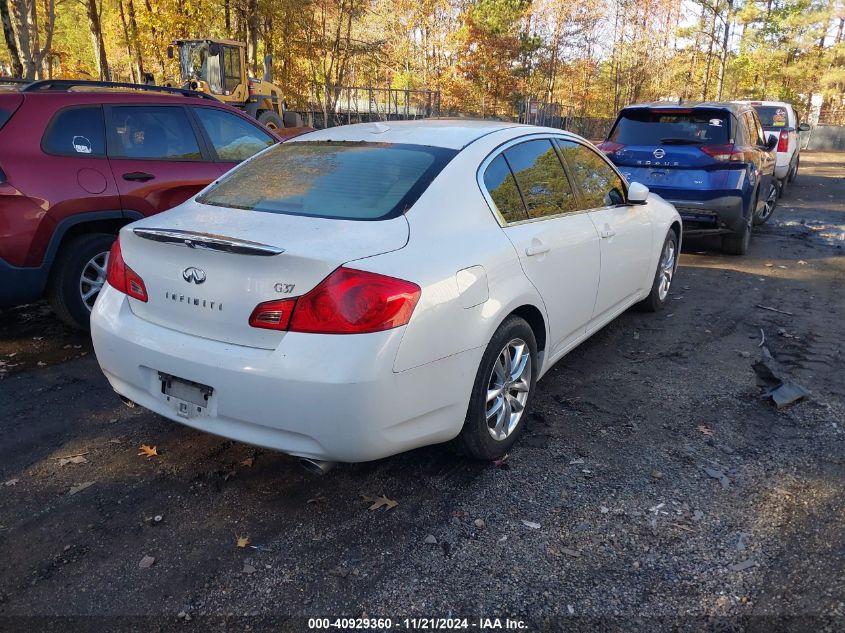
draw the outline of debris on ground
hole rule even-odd
[[[522,523],[527,527],[531,528],[532,529],[538,529],[542,526],[538,523],[534,522],[523,519],[522,518]]]
[[[748,569],[752,567],[758,566],[757,562],[751,559],[750,559],[737,563],[732,564],[727,567],[732,571],[737,572],[742,571]]]
[[[239,548],[245,548],[250,545],[251,541],[249,536],[236,536],[236,546]]]
[[[155,562],[155,558],[151,556],[145,555],[139,563],[139,568],[143,569],[147,569],[151,567]]]
[[[372,502],[368,509],[371,511],[377,510],[383,507],[389,510],[394,508],[399,505],[397,501],[392,500],[383,495],[382,496],[373,498],[374,497],[365,497],[366,502]]]
[[[13,478],[3,482],[4,487],[5,486],[13,486],[17,484],[20,481],[19,478]]]
[[[430,534],[425,537],[424,542],[424,543],[429,544],[437,544],[438,541],[437,541],[436,537]]]
[[[507,461],[509,458],[509,454],[505,454],[505,455],[497,459],[493,460],[493,465],[498,468],[502,468],[505,469],[509,468]]]
[[[254,463],[254,458],[252,457],[248,457],[240,462],[239,464],[244,467],[252,467]]]
[[[474,524],[477,528],[481,529],[485,527],[485,525],[486,525],[484,520],[480,518],[476,519],[475,518]]]
[[[82,491],[96,483],[95,481],[89,481],[77,485],[70,488],[68,495],[72,496]]]
[[[762,397],[772,399],[778,408],[782,408],[799,400],[810,395],[811,392],[799,384],[791,382],[784,382],[774,371],[766,361],[762,360],[752,364],[752,368],[755,373],[758,386],[766,389]]]
[[[789,316],[794,316],[794,313],[778,309],[774,307],[757,304],[756,306],[757,308]]]
[[[720,470],[713,468],[709,467],[705,467],[704,472],[709,476],[715,479],[718,479],[723,489],[729,489],[731,482],[729,478]]]
[[[138,456],[145,456],[149,459],[153,457],[158,455],[156,446],[151,447],[145,444],[142,444],[139,449]]]
[[[58,466],[62,467],[68,464],[80,464],[89,462],[83,455],[74,455],[76,456],[58,458]]]
[[[714,431],[705,425],[702,424],[697,426],[697,430],[704,435],[708,436],[712,436],[714,435]]]

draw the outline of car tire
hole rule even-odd
[[[788,182],[790,183],[794,182],[797,177],[800,164],[800,156],[796,161],[795,166],[788,176]]]
[[[770,185],[763,206],[759,212],[755,211],[753,215],[753,223],[756,227],[767,222],[772,215],[776,207],[779,196],[779,189],[777,181],[773,180]]]
[[[466,418],[461,433],[453,442],[453,447],[460,453],[479,460],[491,460],[504,456],[518,439],[524,429],[526,415],[534,394],[538,370],[536,337],[526,320],[511,314],[496,330],[483,354],[473,386]],[[518,357],[515,368],[512,362]],[[498,390],[498,395],[490,396]],[[521,407],[517,413],[515,407]]]
[[[782,180],[778,181],[778,197],[780,198],[784,197],[785,194],[788,187],[789,179],[789,174]]]
[[[651,289],[648,296],[636,305],[637,309],[647,312],[656,312],[663,309],[668,300],[668,295],[677,265],[678,254],[678,238],[674,230],[670,229],[664,241]]]
[[[58,317],[73,328],[84,330],[89,328],[90,313],[97,295],[105,280],[108,255],[115,238],[113,234],[93,233],[74,237],[62,247],[52,267],[52,271],[47,290],[47,298]]]
[[[274,130],[280,129],[284,127],[284,123],[281,117],[273,111],[267,110],[259,113],[258,118],[259,122],[269,129]]]

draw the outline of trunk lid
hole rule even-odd
[[[121,246],[125,263],[143,279],[149,299],[146,303],[129,298],[131,309],[138,318],[184,333],[238,345],[270,349],[276,348],[284,336],[283,332],[254,328],[248,324],[250,314],[259,303],[304,295],[339,266],[350,261],[403,248],[408,241],[409,229],[404,215],[380,221],[355,221],[259,212],[204,205],[196,202],[189,202],[175,209],[132,224],[121,231]]]

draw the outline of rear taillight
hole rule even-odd
[[[744,152],[738,149],[737,150],[733,144],[728,144],[724,145],[703,145],[699,147],[700,150],[715,160],[720,161],[731,161],[740,162],[744,160]]]
[[[788,152],[788,145],[789,135],[787,131],[784,130],[780,131],[777,147],[777,152]]]
[[[609,155],[615,153],[624,148],[624,145],[610,141],[605,141],[596,146],[599,149]]]
[[[421,293],[419,286],[410,282],[370,272],[341,267],[336,270],[308,293],[296,299],[267,302],[258,305],[249,319],[250,325],[254,327],[312,333],[333,334],[353,334],[377,332],[398,327],[408,323]]]
[[[287,330],[294,307],[296,304],[296,299],[286,299],[265,302],[258,305],[253,311],[249,319],[249,325],[258,328],[280,330]]]
[[[123,259],[119,239],[116,239],[110,251],[107,269],[107,280],[110,286],[119,291],[142,302],[148,302],[148,297],[144,282],[138,274],[126,265]]]

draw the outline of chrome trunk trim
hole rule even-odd
[[[142,238],[158,242],[184,246],[191,248],[226,252],[245,255],[266,256],[272,256],[282,254],[285,250],[275,246],[218,235],[175,229],[147,228],[134,228],[133,233]]]

